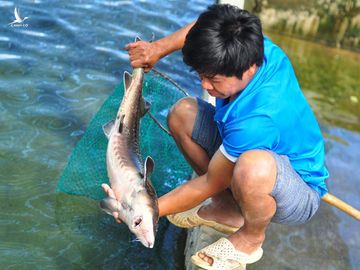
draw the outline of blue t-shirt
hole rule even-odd
[[[300,88],[292,66],[288,58],[282,50],[264,36],[264,60],[254,76],[244,90],[240,92],[235,99],[228,103],[223,99],[216,98],[216,113],[214,118],[216,122],[223,141],[220,149],[233,163],[245,151],[253,149],[265,149],[270,150],[280,155],[286,155],[296,171],[309,186],[318,192],[322,196],[328,192],[325,181],[329,174],[324,164],[324,141],[319,126],[313,113]]]

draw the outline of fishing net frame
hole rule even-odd
[[[173,188],[191,177],[192,170],[178,149],[167,128],[166,118],[170,108],[176,101],[184,97],[188,96],[188,93],[177,83],[168,76],[157,70],[153,70],[145,74],[143,89],[143,97],[151,103],[150,111],[140,121],[140,146],[142,157],[152,156],[155,161],[155,169],[151,178],[158,195],[164,194]],[[101,128],[104,124],[115,118],[124,93],[124,85],[122,81],[104,102],[99,110],[89,124],[85,133],[74,149],[60,177],[56,191],[74,195],[84,196],[92,199],[99,200],[105,197],[101,187],[101,183],[109,183],[106,167],[106,159],[107,139]]]

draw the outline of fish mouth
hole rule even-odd
[[[142,245],[146,247],[147,248],[153,248],[154,246],[154,241],[149,241],[145,239],[139,239]]]
[[[141,235],[141,237],[138,237],[138,238],[142,244],[144,246],[148,248],[152,248],[154,247],[155,239],[155,235],[153,235],[150,233],[145,233],[145,235]]]
[[[144,246],[147,246],[149,248],[153,248],[154,246],[155,239],[155,235],[147,235],[144,240],[146,241],[143,241],[147,244]]]

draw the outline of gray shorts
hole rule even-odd
[[[319,207],[321,199],[318,193],[307,185],[293,168],[287,156],[285,155],[279,155],[273,152],[269,151],[273,156],[277,165],[277,176],[275,185],[271,194],[275,199],[277,208],[275,214],[272,219],[272,222],[286,224],[300,224],[309,220],[315,213]],[[197,98],[198,107],[198,111],[192,133],[192,139],[204,149],[211,158],[221,145],[222,141],[216,125],[213,119],[215,112],[215,108],[204,100]]]

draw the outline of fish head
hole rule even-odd
[[[149,248],[153,248],[155,240],[155,237],[157,230],[159,215],[157,200],[154,201],[145,190],[138,193],[132,205],[133,209],[133,214],[131,219],[130,224],[128,224],[130,230],[144,246]]]

